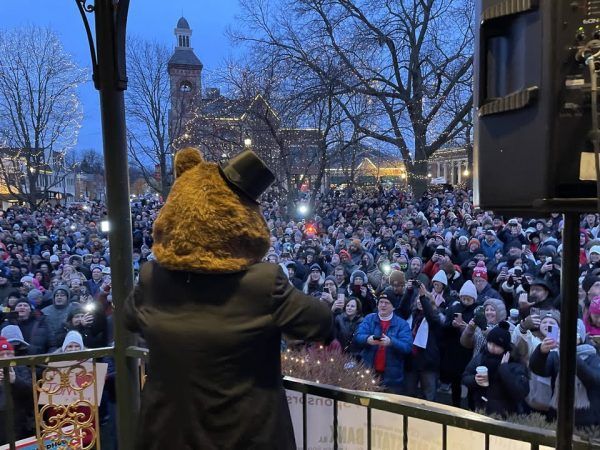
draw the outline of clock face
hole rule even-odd
[[[187,80],[181,82],[179,88],[180,92],[191,92],[192,88],[192,84],[188,81]]]

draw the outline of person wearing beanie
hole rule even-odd
[[[5,325],[0,332],[0,336],[4,337],[13,347],[16,356],[24,356],[28,354],[29,343],[24,340],[23,335],[20,329],[17,325]]]
[[[445,344],[446,348],[442,355],[442,359],[440,367],[440,378],[442,381],[450,384],[452,393],[452,406],[461,407],[461,386],[462,376],[466,366],[472,358],[472,350],[462,346],[460,342],[461,335],[473,317],[476,304],[477,292],[474,284],[470,281],[466,281],[461,288],[459,295],[459,301],[454,301],[446,310],[445,315],[446,319],[443,328],[442,340]]]
[[[321,294],[321,300],[327,303],[332,309],[332,313],[337,314],[341,313],[343,311],[345,303],[345,298],[338,297],[338,290],[336,284],[335,277],[330,275],[325,278],[323,285],[323,290]]]
[[[486,299],[491,298],[502,299],[501,295],[489,284],[488,279],[487,269],[484,262],[480,261],[473,270],[472,281],[476,288],[478,294],[477,299],[478,303],[482,304]]]
[[[538,310],[554,310],[559,309],[557,299],[551,295],[552,291],[552,286],[546,279],[536,278],[530,284],[529,293],[520,293],[518,300],[518,308],[522,317],[528,317],[531,313],[531,309],[535,308]]]
[[[31,370],[26,366],[9,367],[9,381],[11,385],[11,393],[13,400],[13,406],[14,422],[12,426],[17,440],[25,438],[31,435],[28,419],[31,411],[32,387]],[[6,426],[8,419],[6,409],[7,405],[4,388],[4,371],[0,369],[0,425],[0,442],[5,443],[9,441],[6,435]],[[16,356],[14,346],[4,337],[0,335],[0,359],[7,358],[12,358]]]
[[[303,290],[304,294],[312,295],[318,297],[321,295],[324,278],[321,267],[317,263],[313,263],[310,267],[309,275],[304,285]]]
[[[84,303],[72,302],[66,319],[61,330],[57,334],[57,341],[61,342],[70,331],[77,331],[82,337],[85,348],[100,348],[108,345],[108,340],[107,319],[99,303],[95,302]]]
[[[49,351],[52,352],[59,348],[63,342],[59,340],[59,335],[64,325],[70,308],[70,290],[67,286],[61,285],[54,289],[52,296],[53,304],[42,309],[48,329],[49,337]]]
[[[363,363],[374,370],[381,378],[386,391],[397,394],[401,394],[405,392],[404,379],[404,365],[405,359],[412,350],[412,340],[411,329],[406,321],[394,313],[393,306],[386,294],[381,294],[377,302],[377,311],[367,315],[359,326],[354,339],[355,343],[363,350],[361,354]]]
[[[487,334],[501,322],[506,320],[507,314],[505,305],[502,300],[490,298],[486,300],[481,308],[483,312],[485,321],[485,329],[480,328],[482,324],[476,324],[475,318],[470,320],[467,326],[463,332],[460,339],[461,345],[466,348],[473,349],[473,355],[477,355],[485,344]],[[508,323],[510,333],[514,329],[514,325]]]
[[[354,270],[350,277],[350,282],[347,288],[347,296],[356,298],[362,303],[362,315],[365,316],[376,310],[376,301],[373,288],[368,283],[366,274],[360,270]]]
[[[27,299],[34,308],[40,310],[47,306],[49,306],[49,304],[45,304],[44,299],[43,293],[40,290],[36,289],[32,289],[27,295]]]
[[[49,333],[44,316],[38,316],[34,314],[35,308],[28,300],[20,298],[15,305],[14,310],[17,314],[15,325],[17,325],[23,337],[23,340],[30,344],[27,349],[27,354],[34,355],[47,353],[49,350]]]
[[[600,421],[600,357],[595,347],[578,338],[578,344],[576,348],[576,368],[574,410],[574,423],[576,427],[585,427],[596,426]],[[560,359],[559,342],[555,339],[557,332],[552,338],[548,332],[540,343],[535,348],[529,360],[529,366],[533,376],[550,378],[550,384],[551,392],[542,397],[538,396],[535,400],[545,401],[548,408],[547,417],[551,420],[555,420],[557,415],[559,377]],[[542,323],[547,321],[550,325],[555,325],[551,319],[544,317]],[[542,324],[540,324],[540,332],[542,329]]]
[[[529,378],[526,366],[511,359],[512,345],[508,322],[502,321],[494,328],[488,332],[485,345],[480,353],[476,355],[466,367],[462,379],[463,384],[469,389],[469,395],[473,402],[472,410],[484,410],[486,414],[495,414],[505,417],[511,414],[521,414],[525,412],[524,403],[529,391]]]
[[[407,286],[406,277],[403,271],[397,270],[392,270],[389,276],[389,286],[385,287],[382,293],[386,295],[392,304],[395,310],[399,307],[403,297],[407,292],[406,288]]]

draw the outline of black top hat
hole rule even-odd
[[[255,203],[258,203],[258,199],[275,180],[275,175],[253,151],[249,150],[245,150],[233,158],[223,167],[219,166],[219,171],[227,183],[235,190],[248,198]]]

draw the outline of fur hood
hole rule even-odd
[[[251,265],[261,261],[270,246],[269,231],[258,205],[233,191],[221,175],[216,164],[205,162],[200,152],[194,148],[185,148],[176,153],[175,166],[176,179],[166,202],[155,221],[153,229],[154,244],[152,249],[158,263],[166,269],[204,273],[231,273],[245,270]]]

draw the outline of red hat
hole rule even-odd
[[[339,253],[340,259],[342,256],[346,256],[349,259],[351,259],[351,257],[347,250],[342,249]]]
[[[479,261],[476,266],[473,270],[473,274],[472,279],[479,277],[484,279],[487,281],[488,279],[487,270],[485,265],[483,261]]]
[[[13,351],[14,353],[14,348],[10,342],[4,337],[0,337],[0,351],[8,351],[6,350]]]

